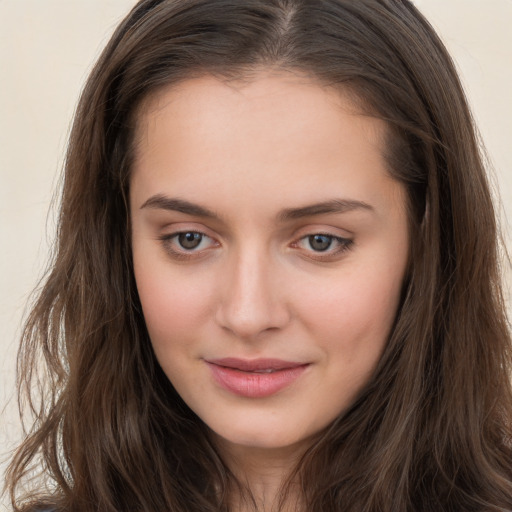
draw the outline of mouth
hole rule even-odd
[[[272,359],[268,358],[262,359],[247,360],[235,358],[225,358],[221,359],[208,360],[207,362],[223,367],[245,372],[264,373],[269,373],[286,369],[293,368],[304,365],[304,363],[286,361],[278,359]]]
[[[211,371],[215,382],[228,392],[248,398],[263,398],[276,394],[291,385],[302,376],[310,364],[308,363],[286,361],[277,359],[266,359],[246,360],[234,358],[225,358],[205,361]]]

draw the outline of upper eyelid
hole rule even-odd
[[[194,225],[195,223],[184,223],[175,223],[171,225],[167,225],[158,230],[161,234],[160,233],[159,238],[170,238],[179,234],[184,233],[190,232],[199,233],[210,238],[216,240],[220,238],[218,234],[210,229],[203,225]]]
[[[319,223],[311,222],[304,223],[300,222],[298,226],[293,227],[289,226],[283,229],[279,228],[278,231],[283,233],[287,232],[291,233],[291,237],[295,237],[305,236],[312,234],[325,234],[330,236],[343,237],[350,237],[354,234],[352,230],[347,228],[320,222]],[[170,232],[176,233],[190,231],[200,232],[212,237],[229,237],[229,230],[219,229],[217,227],[211,228],[203,222],[182,220],[183,221],[172,222],[166,223],[158,227],[159,231],[166,231],[168,228]]]
[[[298,238],[305,236],[317,234],[324,234],[324,235],[342,238],[350,238],[354,236],[354,232],[348,229],[330,225],[326,224],[322,224],[310,224],[304,225],[294,230],[294,236]]]

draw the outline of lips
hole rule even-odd
[[[277,359],[266,359],[246,360],[234,358],[224,358],[206,361],[216,383],[226,390],[233,394],[249,398],[264,398],[275,394],[292,384],[303,375],[309,365],[305,363],[285,361]]]

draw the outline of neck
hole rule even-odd
[[[232,500],[232,509],[237,512],[276,512],[290,512],[299,510],[297,503],[300,496],[297,482],[291,481],[289,486],[286,485],[300,457],[304,451],[304,447],[295,446],[276,449],[271,449],[233,445],[218,438],[216,443],[226,463],[242,487],[246,487],[254,501],[245,499],[237,493]],[[287,492],[281,508],[279,507],[283,490]]]

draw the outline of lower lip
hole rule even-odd
[[[211,370],[214,378],[219,385],[231,393],[241,396],[251,398],[264,398],[275,394],[287,387],[297,380],[305,371],[309,365],[305,365],[279,370],[269,373],[259,373],[243,371],[218,365],[211,363],[207,363]]]

